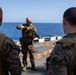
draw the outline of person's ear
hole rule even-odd
[[[0,26],[2,23],[3,13],[1,7],[0,8]]]
[[[66,26],[66,19],[63,19],[63,25]]]

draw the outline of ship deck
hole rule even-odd
[[[34,55],[35,61],[35,63],[37,71],[33,71],[31,68],[31,64],[29,58],[29,53],[28,55],[28,59],[27,57],[28,64],[26,70],[27,71],[22,71],[22,74],[20,75],[47,75],[46,64],[46,59],[50,54],[54,46],[52,42],[48,41],[46,42],[42,42],[40,43],[36,42],[38,43],[34,43],[34,48],[36,52]],[[22,62],[22,53],[20,53],[20,56]],[[22,65],[23,67],[23,64]]]

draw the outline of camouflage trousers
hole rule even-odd
[[[27,55],[29,52],[30,63],[31,61],[31,65],[34,69],[35,66],[34,57],[34,50],[33,43],[28,44],[22,43],[22,47],[23,59],[22,59],[24,67],[25,66],[27,66]]]

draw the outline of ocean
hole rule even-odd
[[[39,33],[40,38],[46,37],[59,36],[64,36],[63,28],[61,23],[31,23],[36,27],[37,31],[38,35]],[[18,24],[22,24],[24,23],[12,22],[3,22],[1,27],[0,28],[0,32],[6,34],[6,35],[14,40],[19,40],[19,39],[21,36],[21,30],[17,30],[16,27]]]

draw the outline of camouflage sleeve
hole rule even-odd
[[[19,30],[23,30],[23,26],[24,25],[20,24],[19,25],[15,27]]]
[[[35,27],[33,25],[33,30],[36,34],[37,32],[37,31]]]
[[[51,54],[50,55],[49,67],[47,75],[67,75],[67,65],[69,62],[70,56],[69,55],[70,51],[69,53],[68,51],[65,47],[61,47],[61,45],[59,44],[55,46]]]
[[[34,26],[34,31],[37,32],[36,28]]]
[[[32,24],[34,32],[37,32],[36,27],[33,25]]]
[[[22,72],[21,68],[22,69],[20,60],[19,55],[18,48],[13,41],[7,38],[7,40],[6,38],[4,44],[3,48],[3,52],[5,56],[5,60],[6,64],[5,66],[6,66],[8,71],[9,71],[11,75],[21,75],[21,70]],[[14,46],[14,47],[13,48],[13,46]],[[17,47],[17,48],[16,49],[16,47]]]

